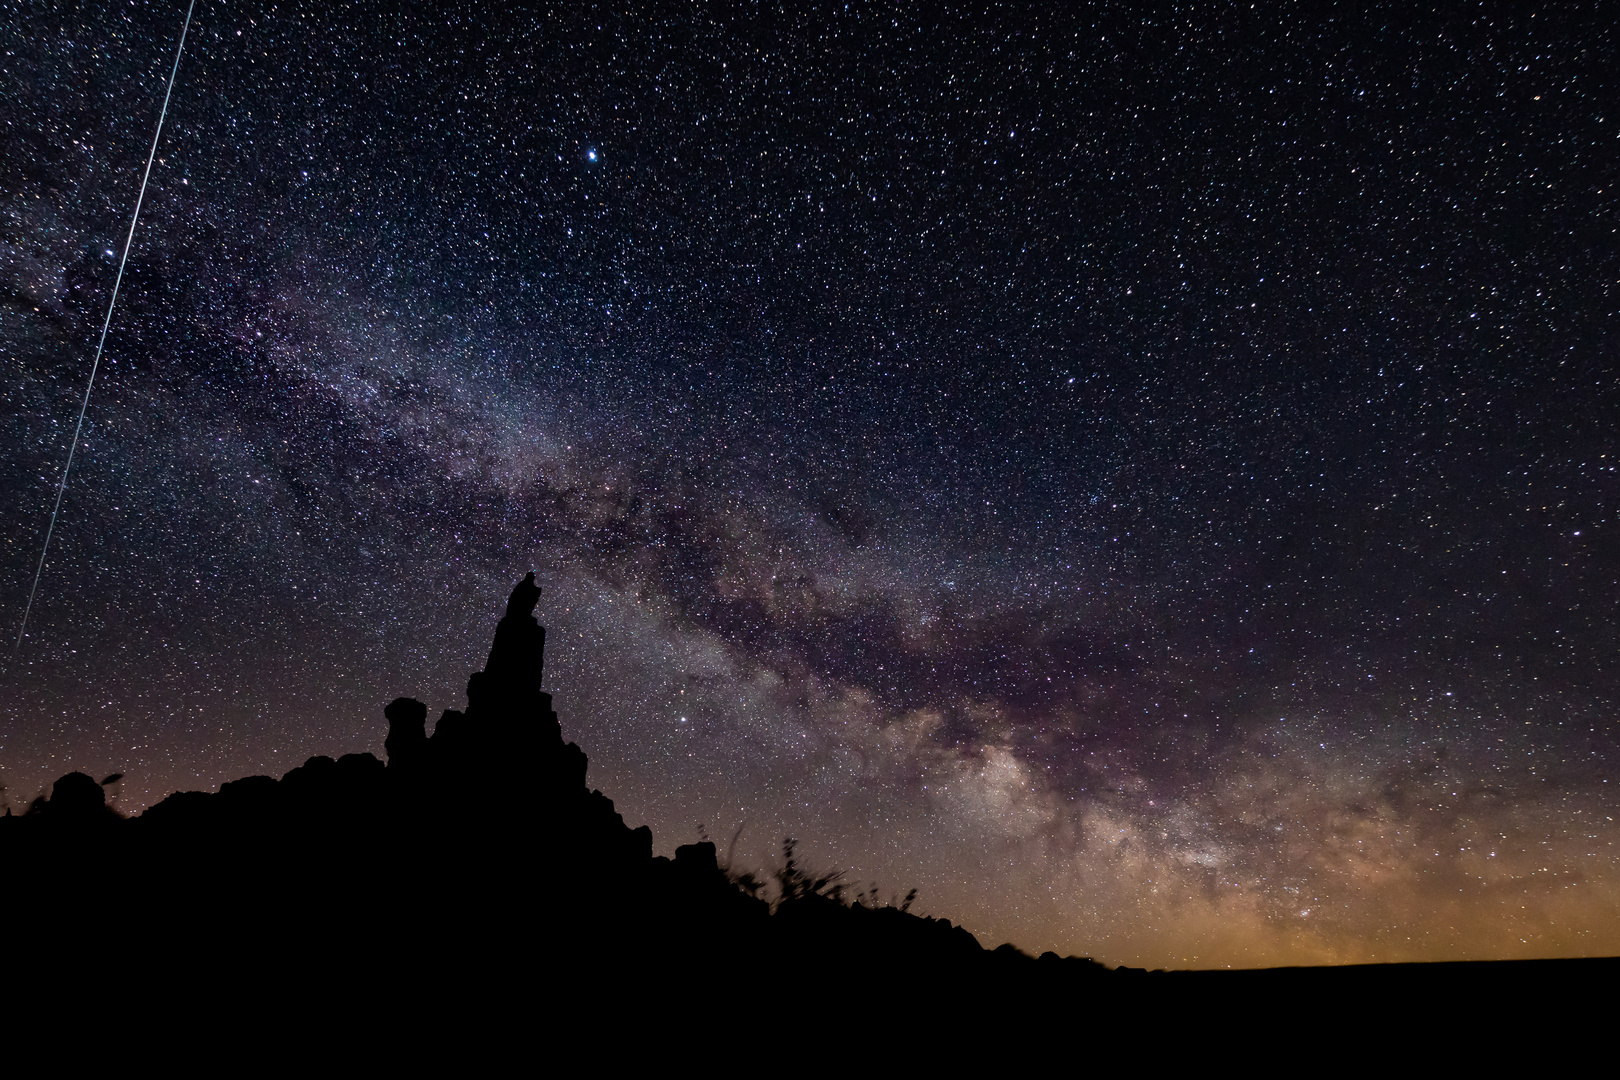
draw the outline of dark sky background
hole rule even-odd
[[[71,486],[26,639],[0,661],[0,777],[15,808],[67,771],[123,772],[122,808],[327,754],[382,749],[382,704],[400,694],[457,707],[514,580],[537,568],[550,637],[547,684],[598,785],[667,852],[706,829],[758,867],[792,834],[815,865],[844,867],[998,942],[1160,967],[1620,953],[1617,682],[1620,114],[1614,13],[1597,4],[1343,8],[1314,5],[803,6],[654,4],[448,10],[440,4],[199,3]],[[184,12],[183,2],[4,6],[0,65],[1,612],[19,624]]]

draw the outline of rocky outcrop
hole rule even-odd
[[[651,830],[627,825],[607,795],[588,787],[586,754],[565,739],[550,695],[541,689],[546,634],[534,614],[541,592],[530,573],[512,592],[484,668],[469,678],[465,710],[445,709],[429,735],[425,703],[401,697],[385,706],[387,763],[369,754],[314,757],[279,779],[256,775],[224,784],[217,793],[177,792],[130,821],[107,810],[100,784],[71,773],[30,814],[0,820],[0,852],[14,871],[49,884],[13,903],[6,916],[36,928],[39,948],[96,947],[176,979],[213,979],[226,957],[295,957],[345,941],[345,968],[374,992],[398,984],[487,988],[521,976],[604,994],[665,995],[664,1008],[683,1008],[706,995],[735,995],[751,971],[793,972],[776,993],[814,993],[818,974],[842,967],[891,970],[937,982],[981,979],[1031,960],[1018,952],[987,953],[961,928],[894,909],[851,904],[795,871],[774,891],[752,876],[733,878],[708,842],[679,847],[672,860],[654,856]],[[260,972],[263,987],[287,987],[273,972]]]

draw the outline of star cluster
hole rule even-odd
[[[545,587],[549,687],[599,786],[666,851],[705,829],[757,867],[791,834],[810,858],[880,882],[994,941],[1159,967],[1620,953],[1615,829],[1617,524],[1617,107],[1613,21],[1587,6],[1319,11],[1235,4],[942,7],[930,5],[559,5],[517,12],[410,5],[201,4],[189,41],[72,481],[30,629],[0,678],[0,778],[14,807],[69,769],[125,774],[121,806],[382,743],[381,704],[400,693],[455,707],[513,581],[533,566]],[[20,620],[184,9],[138,2],[11,14],[0,59],[0,362],[5,366],[0,604]]]

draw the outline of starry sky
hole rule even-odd
[[[1139,5],[619,5],[198,4],[85,432],[26,638],[12,651],[184,14],[181,1],[120,3],[6,4],[0,23],[0,514],[0,607],[12,627],[0,666],[0,780],[18,809],[65,771],[123,772],[122,809],[327,754],[383,749],[382,704],[400,694],[458,707],[514,581],[536,568],[550,637],[546,683],[598,786],[667,853],[707,831],[744,866],[767,867],[788,834],[813,865],[841,868],[997,942],[1158,968],[1620,953],[1617,681],[1620,137],[1616,28],[1600,5]]]

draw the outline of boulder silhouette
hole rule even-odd
[[[62,823],[86,824],[104,820],[108,813],[103,786],[82,772],[72,772],[60,778],[53,786],[51,797],[45,807],[45,811],[52,820]]]
[[[423,703],[409,698],[400,697],[392,700],[383,712],[390,725],[384,744],[389,764],[408,767],[422,760],[427,751],[428,740],[425,728],[428,707]]]

